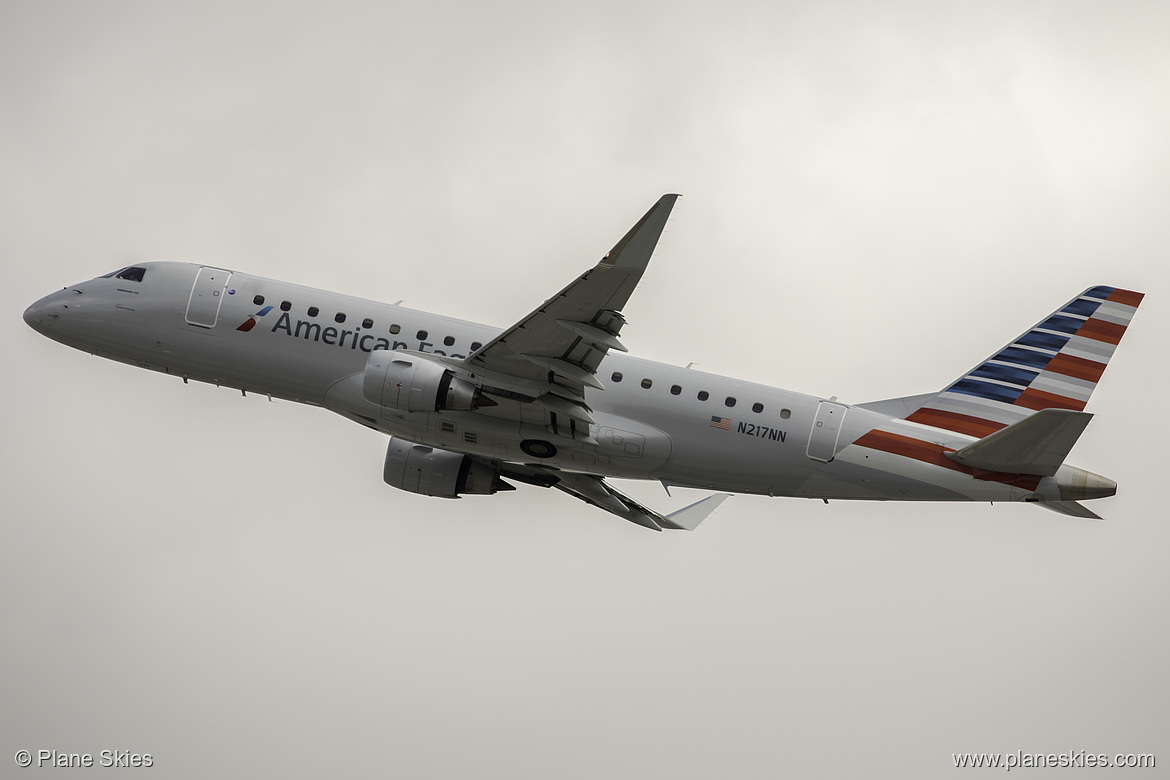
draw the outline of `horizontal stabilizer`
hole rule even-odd
[[[1006,473],[1051,476],[1055,474],[1093,416],[1089,413],[1058,409],[1045,409],[1007,427],[995,432],[960,450],[946,453],[949,458],[972,468]]]
[[[1069,516],[1088,519],[1102,520],[1101,517],[1082,505],[1074,501],[1050,501],[1046,502],[1038,502],[1041,507]]]

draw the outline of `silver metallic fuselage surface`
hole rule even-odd
[[[101,277],[54,292],[29,307],[23,318],[39,333],[76,349],[183,378],[328,408],[352,420],[417,443],[492,460],[532,462],[519,446],[524,440],[549,438],[543,420],[526,421],[522,402],[503,399],[493,408],[461,412],[391,413],[363,399],[360,382],[369,354],[376,349],[404,349],[461,359],[471,353],[473,343],[488,343],[501,329],[222,269],[227,278],[213,328],[188,322],[193,287],[201,266],[157,261],[140,265],[146,271],[140,282]],[[851,443],[893,417],[864,408],[848,407],[829,463],[808,458],[810,436],[821,398],[611,353],[596,372],[606,389],[587,389],[585,398],[597,421],[596,443],[557,438],[557,454],[540,462],[543,467],[616,477],[660,480],[667,484],[755,494],[825,498],[919,500],[1022,500],[1034,490],[945,472],[883,452],[849,447]],[[939,429],[933,433],[938,445],[959,450],[973,438]]]
[[[1100,519],[1078,501],[1114,495],[1116,483],[1063,462],[1092,418],[1084,408],[1143,298],[1142,293],[1104,285],[1089,287],[939,392],[853,405],[631,357],[621,341],[626,305],[640,282],[679,196],[666,193],[599,261],[510,327],[501,329],[209,266],[161,262],[130,266],[46,297],[25,311],[25,322],[48,337],[83,351],[179,377],[319,406],[390,436],[383,469],[384,482],[398,489],[441,498],[494,494],[518,482],[554,488],[649,530],[693,530],[733,492],[828,499],[1029,501],[1066,515]],[[653,479],[674,486],[723,491],[665,515],[624,493],[607,478]]]

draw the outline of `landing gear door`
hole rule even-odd
[[[811,459],[823,462],[829,462],[834,458],[842,424],[847,410],[846,406],[830,401],[821,401],[818,407],[810,434],[807,449],[807,456]]]
[[[217,322],[219,310],[232,272],[208,267],[201,267],[197,275],[190,296],[186,313],[186,323],[206,328],[213,328]]]

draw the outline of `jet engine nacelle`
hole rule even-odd
[[[415,444],[392,436],[389,441],[384,466],[384,481],[391,486],[410,492],[445,498],[457,498],[462,494],[490,495],[500,490],[511,490],[515,487],[503,481],[495,470],[462,454]]]
[[[418,355],[399,351],[374,350],[369,356],[363,378],[363,396],[367,401],[385,408],[409,412],[434,412],[444,410],[470,411],[478,407],[477,390],[473,384],[455,376],[454,372],[437,362]]]

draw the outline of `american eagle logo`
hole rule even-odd
[[[237,330],[245,332],[252,330],[257,323],[256,317],[262,317],[272,310],[273,306],[269,305],[264,307],[254,315],[249,317],[244,323],[237,327]]]

